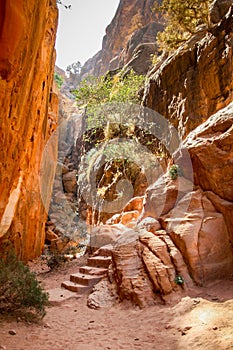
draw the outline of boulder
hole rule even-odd
[[[179,176],[176,180],[172,180],[168,174],[161,177],[153,184],[147,189],[144,202],[144,206],[140,220],[147,217],[151,217],[157,219],[161,216],[169,212],[182,197],[193,189],[193,185],[191,181],[188,180],[181,176]]]
[[[113,249],[113,259],[114,275],[118,291],[118,294],[121,300],[129,300],[134,304],[140,307],[144,307],[155,303],[155,296],[153,292],[151,283],[147,276],[141,256],[141,245],[139,241],[139,237],[138,233],[133,230],[130,230],[120,237],[116,242]]]
[[[199,185],[203,189],[207,191],[210,190],[225,200],[233,202],[233,132],[233,103],[230,103],[229,105],[212,116],[204,123],[195,129],[186,139],[184,143],[184,147],[188,151],[192,161],[195,185]],[[176,153],[175,158],[179,159],[179,152]],[[185,171],[184,176],[188,177],[188,173]]]
[[[77,189],[77,181],[76,177],[77,171],[75,170],[72,171],[67,173],[63,175],[62,179],[65,192],[70,193],[71,193],[75,194]]]
[[[106,224],[107,225],[102,225],[95,227],[91,230],[90,237],[90,242],[88,247],[88,251],[93,252],[97,250],[99,248],[103,246],[111,244],[112,245],[117,239],[119,237],[123,234],[128,230],[128,228],[121,224],[108,225]]]
[[[124,212],[122,213],[121,217],[121,221],[120,221],[122,224],[127,226],[129,224],[133,221],[135,223],[136,223],[136,219],[138,218],[140,213],[138,212],[140,211],[135,210],[134,211]]]
[[[161,229],[161,225],[160,225],[159,221],[151,217],[146,217],[146,218],[142,220],[142,221],[138,223],[137,227],[140,229],[144,229],[155,234],[156,232],[157,231]]]
[[[188,268],[190,274],[196,283],[203,285],[210,281],[224,278],[232,274],[233,256],[228,233],[223,215],[217,211],[204,192],[200,189],[187,194],[181,199],[174,210],[164,217],[163,224],[175,245],[180,251]]]
[[[56,240],[58,239],[58,235],[55,233],[50,229],[46,230],[46,240],[52,242],[50,241]]]
[[[192,281],[188,273],[187,268],[180,253],[174,245],[165,231],[159,231],[156,235],[143,229],[130,229],[115,242],[112,255],[113,259],[113,274],[117,286],[120,299],[125,300],[129,300],[133,303],[142,307],[157,303],[162,303],[173,299],[174,292],[178,293],[193,285]],[[178,274],[182,275],[184,279],[184,283],[181,287],[177,285],[175,281]]]
[[[141,212],[143,207],[143,204],[144,196],[140,196],[142,197],[135,197],[130,200],[126,205],[123,210],[123,212],[137,211]]]

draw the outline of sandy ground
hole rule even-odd
[[[49,307],[42,324],[29,324],[6,317],[0,316],[0,349],[13,350],[91,350],[110,349],[115,350],[122,349],[161,350],[174,349],[187,350],[191,349],[216,350],[222,350],[233,349],[233,280],[223,282],[219,281],[207,288],[198,289],[195,295],[183,298],[173,306],[162,306],[158,305],[141,310],[126,304],[120,304],[116,306],[94,310],[88,308],[86,304],[86,296],[63,302],[56,306]],[[68,277],[70,273],[77,271],[77,267],[83,264],[85,257],[55,271],[38,276],[43,285],[48,289],[59,287],[61,282]],[[12,335],[8,332],[13,330],[16,334]]]

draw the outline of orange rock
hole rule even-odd
[[[178,204],[174,211],[166,216],[165,221],[167,224],[166,230],[170,232],[169,235],[176,246],[181,252],[188,267],[189,272],[194,280],[198,283],[202,285],[209,281],[223,278],[232,274],[233,258],[229,237],[224,219],[222,214],[218,213],[205,194],[200,189],[185,196]],[[188,209],[185,213],[183,210],[184,204]]]
[[[224,17],[215,30],[209,31],[201,31],[181,48],[178,50],[159,67],[157,66],[151,73],[150,79],[145,91],[143,104],[147,107],[152,109],[164,116],[179,131],[181,136],[186,136],[199,125],[209,118],[212,114],[225,107],[232,101],[233,81],[233,64],[232,57],[233,43],[231,39],[232,35],[231,29],[233,25],[233,7],[228,16]]]
[[[52,230],[48,229],[47,231],[46,229],[46,240],[50,241],[57,240],[58,238],[57,234],[55,234]]]
[[[116,214],[114,215],[109,219],[106,221],[106,224],[110,224],[110,225],[119,223],[121,219],[121,214]]]
[[[58,104],[57,96],[51,92],[53,81],[53,67],[55,59],[54,47],[57,23],[57,12],[56,1],[52,0],[48,2],[32,0],[15,2],[11,0],[1,2],[1,7],[4,3],[4,11],[0,11],[0,102],[1,106],[0,137],[1,160],[0,169],[1,178],[0,183],[1,202],[0,211],[0,248],[4,249],[3,242],[12,242],[19,257],[23,260],[30,260],[40,255],[44,244],[45,234],[44,228],[47,214],[41,199],[41,195],[39,178],[41,173],[40,164],[45,144],[52,132],[56,129]],[[49,155],[51,164],[43,169],[46,176],[45,204],[48,208],[50,199],[56,162],[56,148]]]
[[[181,176],[178,177],[177,180],[172,180],[169,175],[166,174],[148,188],[145,196],[144,207],[142,212],[141,219],[148,217],[151,217],[157,219],[161,216],[169,212],[182,197],[193,189],[193,183]]]
[[[140,212],[142,211],[143,205],[144,196],[140,197],[135,197],[130,200],[126,205],[123,210],[123,212],[137,211]]]
[[[156,297],[153,292],[151,283],[145,270],[143,262],[140,255],[140,245],[138,233],[133,230],[128,230],[117,240],[114,246],[113,253],[113,258],[114,274],[115,280],[117,284],[118,292],[121,300],[126,299],[137,305],[144,307],[155,303]]]
[[[133,221],[136,222],[136,220],[139,216],[139,211],[135,210],[134,211],[124,212],[122,214],[121,219],[121,223],[124,225],[126,225]]]

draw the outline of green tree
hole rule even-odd
[[[137,104],[140,103],[140,98],[139,91],[143,88],[145,81],[145,76],[136,74],[133,70],[126,73],[122,71],[113,76],[109,73],[101,77],[96,77],[90,76],[85,80],[81,82],[77,90],[74,91],[78,106],[86,108],[87,125],[89,129],[96,129],[102,125],[105,119],[103,110],[105,109],[100,107],[110,103],[124,102]]]
[[[207,28],[209,24],[209,10],[210,0],[164,0],[161,7],[167,22],[167,26],[163,32],[158,33],[157,41],[161,50],[168,51],[172,51],[178,48],[181,44],[189,39],[193,35],[197,32],[198,26],[202,25],[206,25]]]
[[[104,76],[98,78],[93,76],[89,76],[88,78],[81,82],[77,90],[74,91],[78,105],[80,107],[84,106],[91,107],[110,102],[127,102],[140,103],[140,97],[138,93],[140,89],[144,86],[145,78],[143,75],[138,75],[132,70],[125,75],[121,72],[112,77],[108,74]]]
[[[71,73],[74,74],[80,74],[82,66],[80,62],[81,61],[79,61],[72,63],[73,64],[67,66],[66,71],[69,75]]]

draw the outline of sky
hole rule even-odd
[[[57,57],[56,64],[59,67],[65,70],[68,65],[74,62],[80,61],[83,64],[96,53],[101,49],[103,36],[105,35],[105,30],[107,26],[111,21],[114,16],[120,0],[63,0],[63,3],[67,5],[71,4],[71,10],[67,9],[60,5],[58,5],[59,9],[59,20],[56,44]]]

